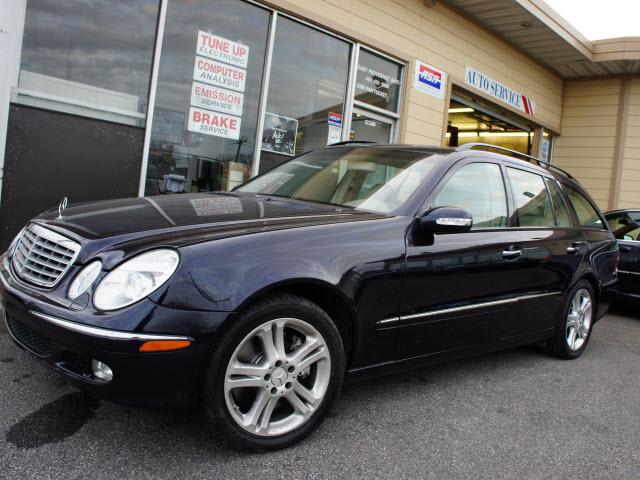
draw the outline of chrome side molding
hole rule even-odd
[[[548,293],[533,294],[525,295],[492,301],[478,303],[474,304],[448,308],[413,314],[379,320],[375,324],[375,328],[389,327],[396,326],[404,322],[416,319],[461,312],[482,308],[486,308],[496,306],[516,303],[520,301],[543,297],[559,295],[563,292],[546,292]]]

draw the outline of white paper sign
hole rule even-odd
[[[188,130],[194,132],[231,139],[238,140],[241,126],[241,118],[231,116],[224,114],[193,107],[191,107],[189,113]]]
[[[231,66],[212,60],[196,56],[194,67],[194,80],[221,87],[230,89],[244,93],[245,87],[246,75],[245,70]]]
[[[196,52],[197,54],[211,59],[220,61],[244,68],[248,66],[249,47],[203,31],[199,31]]]
[[[243,100],[244,94],[222,89],[217,87],[194,82],[192,86],[191,99],[191,105],[205,108],[228,114],[241,116],[243,108]]]
[[[446,73],[430,65],[420,61],[416,61],[416,67],[414,75],[414,88],[422,92],[433,96],[437,98],[444,99],[446,87]]]

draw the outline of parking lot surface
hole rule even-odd
[[[637,307],[611,313],[597,324],[587,351],[579,360],[563,361],[548,357],[532,347],[506,351],[346,386],[329,417],[311,437],[297,447],[273,453],[245,454],[228,450],[218,438],[205,435],[197,415],[190,413],[139,409],[91,399],[81,394],[15,346],[2,326],[0,332],[0,478],[109,478],[239,478],[380,478],[489,479],[512,478],[593,478],[640,479],[640,314],[632,316]]]

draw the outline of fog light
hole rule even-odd
[[[91,364],[93,375],[97,378],[103,381],[111,381],[113,378],[113,373],[110,367],[109,367],[104,363],[94,359],[92,359]]]

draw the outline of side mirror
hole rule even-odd
[[[453,207],[436,207],[424,213],[420,220],[420,226],[424,232],[434,233],[463,233],[469,231],[473,225],[473,221],[471,213],[464,209]]]

